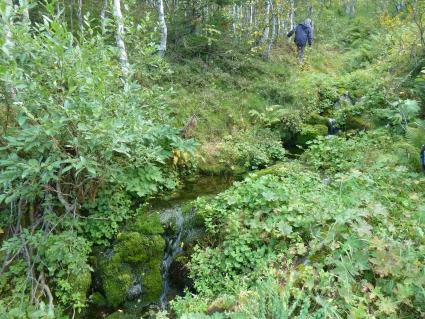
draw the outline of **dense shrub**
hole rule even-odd
[[[349,141],[339,138],[319,140],[305,155],[307,167],[297,163],[283,163],[261,174],[255,174],[213,199],[197,201],[198,214],[204,218],[209,237],[208,246],[199,246],[189,266],[199,295],[188,294],[172,303],[178,315],[193,313],[226,312],[226,315],[216,314],[212,318],[377,318],[422,317],[425,313],[424,277],[423,214],[424,178],[401,165],[393,147],[393,139],[385,131],[371,134],[361,134]],[[326,179],[307,168],[312,166],[325,169]]]
[[[4,131],[0,139],[0,204],[1,218],[0,231],[6,238],[1,242],[2,264],[0,279],[0,312],[9,318],[40,317],[44,314],[60,317],[62,310],[72,313],[80,311],[86,304],[86,293],[91,284],[88,258],[93,244],[105,244],[114,237],[121,222],[130,217],[142,199],[175,187],[178,181],[176,170],[180,162],[172,162],[176,151],[189,154],[193,148],[193,142],[183,140],[176,128],[150,120],[148,111],[155,101],[150,90],[144,90],[134,82],[122,80],[119,65],[115,58],[115,49],[100,36],[82,37],[77,41],[58,20],[45,16],[43,22],[31,28],[25,24],[10,25],[15,44],[7,54],[0,57],[2,85],[14,89],[11,99],[0,105],[2,112],[8,113],[3,124]]]

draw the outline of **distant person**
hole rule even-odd
[[[313,41],[312,20],[310,19],[306,19],[304,23],[299,24],[287,34],[288,38],[292,36],[295,32],[295,37],[294,41],[297,46],[298,53],[298,57],[301,63],[303,63],[304,59],[304,53],[307,42],[311,48],[311,46]]]

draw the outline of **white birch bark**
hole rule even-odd
[[[235,3],[232,7],[232,29],[234,36],[236,33],[236,5]]]
[[[80,33],[83,29],[83,24],[82,7],[82,0],[78,0],[77,13],[78,25]]]
[[[253,24],[253,12],[254,14],[253,10],[254,11],[253,7],[253,3],[251,1],[250,5],[249,18],[249,25],[252,26]]]
[[[74,14],[73,16],[74,10],[74,0],[70,0],[69,8],[70,10],[70,29],[72,34],[74,31],[74,23],[73,18]]]
[[[356,15],[355,14],[356,0],[347,0],[345,4],[346,14],[352,16]]]
[[[159,20],[160,34],[161,34],[160,38],[159,53],[162,58],[165,55],[167,43],[167,27],[165,19],[164,10],[163,0],[157,0],[157,8]]]
[[[268,41],[270,30],[270,23],[269,19],[271,3],[271,0],[266,0],[265,3],[264,25],[263,33],[261,41],[261,43],[265,43]]]
[[[290,26],[290,30],[293,30],[295,27],[295,7],[294,0],[291,0],[290,3],[290,10],[289,14]]]
[[[4,37],[3,50],[6,56],[9,60],[13,59],[13,57],[11,51],[12,51],[14,47],[13,36],[9,26],[9,20],[11,20],[11,18],[13,11],[13,0],[5,0],[5,17],[7,21],[5,21],[3,28]]]
[[[101,26],[101,30],[102,34],[105,34],[106,32],[106,12],[108,5],[108,0],[103,0],[102,6],[100,14]]]
[[[283,35],[284,26],[283,11],[283,5],[282,3],[278,3],[277,6],[277,36]]]
[[[119,52],[119,58],[123,75],[126,79],[129,73],[129,64],[124,39],[124,25],[123,18],[121,10],[121,4],[120,0],[113,0],[113,12],[116,23],[116,39],[117,45]]]
[[[13,0],[5,0],[5,18],[3,30],[4,34],[4,41],[2,51],[6,54],[7,60],[11,61],[15,58],[13,56],[12,51],[14,47],[13,36],[9,26],[9,21],[11,21],[11,16],[13,13]],[[5,88],[7,100],[10,100],[10,103],[7,103],[7,112],[6,119],[8,119],[8,115],[10,112],[12,101],[16,100],[16,89],[13,83],[9,83],[6,80]],[[8,122],[6,121],[6,127]]]
[[[267,47],[263,55],[263,56],[265,59],[269,59],[269,58],[272,48],[277,36],[277,32],[276,17],[274,9],[273,0],[270,0],[271,21],[272,31],[272,33],[270,39],[269,39]]]

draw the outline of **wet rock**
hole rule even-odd
[[[356,102],[356,100],[352,97],[348,91],[345,92],[340,96],[338,101],[334,104],[334,108],[337,109],[348,105],[350,106],[355,104]]]
[[[138,283],[130,287],[127,291],[127,293],[128,299],[132,300],[137,298],[138,297],[142,294],[142,287],[140,283]]]

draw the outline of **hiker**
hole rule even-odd
[[[305,47],[308,41],[309,46],[311,47],[313,39],[312,23],[311,19],[306,19],[304,23],[299,24],[287,34],[288,38],[292,36],[295,32],[295,37],[294,42],[296,43],[298,52],[298,57],[301,63],[303,63],[304,59],[304,53]]]

